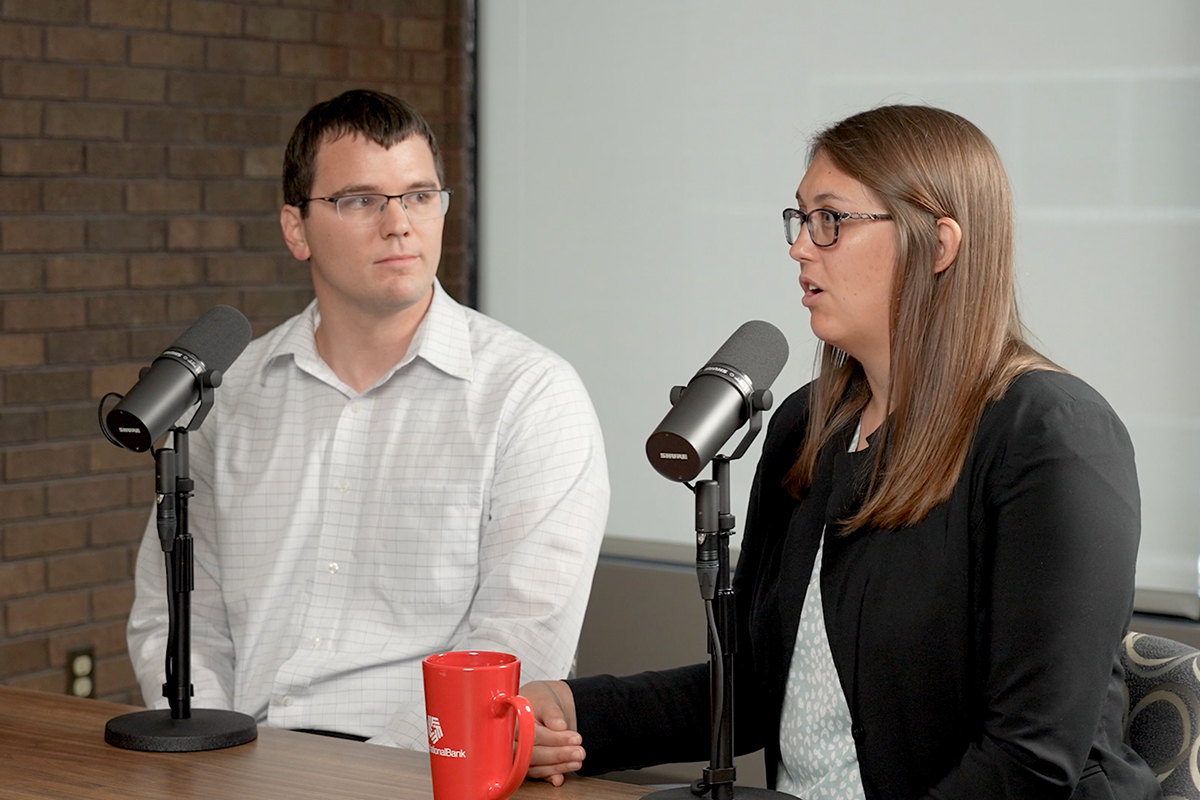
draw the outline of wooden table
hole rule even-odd
[[[269,728],[260,725],[257,740],[235,748],[193,753],[151,753],[123,750],[104,743],[105,723],[112,717],[138,709],[121,705],[0,686],[0,797],[9,800],[77,798],[81,800],[217,800],[225,798],[259,800],[432,800],[428,754]],[[616,800],[644,797],[647,788],[598,780],[569,777],[562,788],[528,780],[513,796],[514,800]]]

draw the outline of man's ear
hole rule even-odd
[[[957,257],[962,238],[962,231],[957,221],[950,217],[942,217],[936,221],[938,242],[934,265],[934,273],[941,273],[953,264]]]
[[[295,259],[301,261],[308,261],[311,256],[311,250],[307,242],[304,224],[300,208],[290,205],[283,205],[280,214],[280,223],[285,243]]]

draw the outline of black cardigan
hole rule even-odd
[[[799,502],[780,485],[804,438],[808,387],[789,396],[771,420],[751,495],[745,537],[734,583],[739,624],[736,668],[735,747],[739,753],[765,748],[768,779],[773,786],[779,761],[780,709],[804,596],[822,530],[829,523],[820,584],[832,656],[851,712],[861,774],[868,798],[1151,798],[1162,796],[1150,769],[1122,742],[1123,676],[1117,650],[1130,618],[1141,513],[1132,446],[1123,425],[1105,401],[1085,383],[1064,373],[1036,372],[1019,377],[983,414],[953,495],[918,524],[904,529],[836,534],[836,522],[859,503],[872,452],[847,453],[851,431],[843,431],[821,455],[814,484]],[[707,663],[622,679],[602,676],[572,680],[587,773],[709,758],[709,680]]]

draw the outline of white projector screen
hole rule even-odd
[[[1112,0],[1086,4],[1048,4],[1039,0],[947,4],[866,2],[838,5],[780,0],[733,4],[720,0],[479,0],[480,308],[568,357],[586,382],[604,427],[613,487],[609,537],[654,542],[692,542],[692,494],[655,473],[644,456],[644,440],[669,408],[669,387],[686,381],[743,321],[760,318],[778,326],[791,342],[791,360],[773,388],[778,399],[812,378],[815,347],[779,219],[803,175],[808,138],[817,128],[864,108],[893,102],[934,104],[962,113],[995,141],[1008,167],[1017,202],[1019,291],[1024,320],[1046,354],[1097,387],[1120,413],[1135,441],[1143,500],[1143,538],[1138,567],[1138,609],[1200,617],[1196,562],[1200,545],[1200,315],[1193,307],[1200,292],[1200,8],[1193,0],[1148,0],[1134,12]],[[734,510],[741,524],[758,446],[733,469]]]

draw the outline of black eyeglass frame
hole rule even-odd
[[[403,210],[408,214],[408,206],[403,198],[418,194],[436,193],[444,196],[441,200],[441,216],[446,216],[454,190],[443,188],[441,189],[419,189],[395,195],[391,195],[375,192],[354,193],[336,197],[316,197],[306,198],[296,206],[301,207],[318,200],[332,203],[340,219],[346,219],[341,214],[340,201],[355,197],[382,197],[386,200],[378,212],[381,216],[386,213],[387,207],[391,200],[398,200]],[[438,217],[429,217],[433,219]]]
[[[795,244],[789,224],[791,219],[798,219],[802,225],[807,226],[810,238],[815,246],[825,248],[834,246],[837,242],[840,232],[840,221],[848,219],[881,220],[891,220],[892,216],[888,214],[856,212],[843,212],[825,208],[820,208],[807,212],[792,208],[785,208],[782,213],[785,232],[785,238],[790,246]],[[812,216],[819,213],[828,214],[833,220],[833,240],[825,244],[817,243],[813,227]]]

